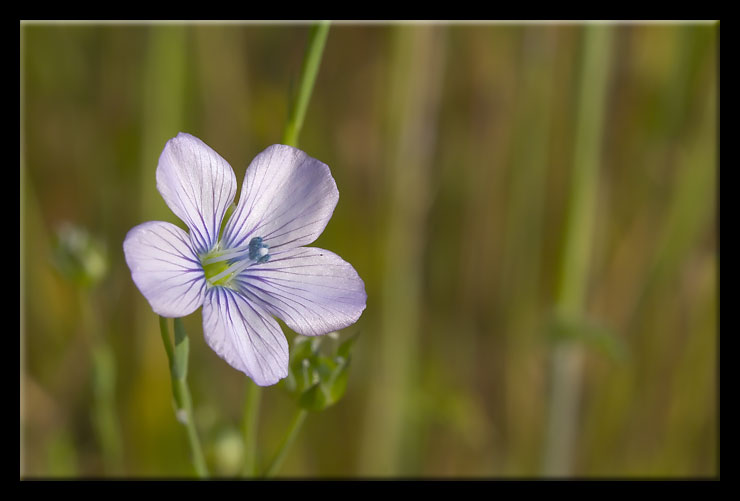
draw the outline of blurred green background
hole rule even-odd
[[[718,358],[718,24],[340,24],[332,24],[299,146],[331,167],[340,192],[339,204],[325,232],[313,245],[330,249],[352,263],[366,283],[368,309],[348,333],[358,332],[346,396],[324,412],[310,414],[280,473],[289,477],[529,477],[553,475],[639,477],[715,476],[719,473]],[[20,24],[21,41],[21,286],[20,477],[83,476],[180,477],[193,475],[184,428],[175,421],[166,359],[155,314],[133,284],[121,250],[126,231],[143,221],[164,220],[180,224],[155,189],[155,167],[165,142],[182,130],[197,135],[233,165],[240,188],[247,165],[258,152],[281,139],[297,83],[309,28],[307,24]],[[243,450],[239,426],[248,380],[217,357],[203,341],[200,310],[184,320],[191,339],[189,380],[197,422],[212,474],[237,475]],[[296,404],[278,386],[263,389],[258,442],[262,463],[272,454],[295,413]],[[89,273],[81,278],[77,257],[60,252],[59,239],[80,249]]]

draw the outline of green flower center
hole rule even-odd
[[[220,275],[230,267],[228,261],[218,261],[208,264],[204,264],[203,267],[206,279],[211,285],[226,285],[231,277],[229,274],[221,276],[214,281],[213,278]],[[203,259],[204,263],[207,260]]]
[[[200,256],[200,260],[205,274],[205,278],[211,286],[230,286],[230,282],[232,278],[251,265],[265,263],[270,259],[269,250],[269,245],[265,244],[261,237],[254,237],[247,246],[239,247],[231,249],[221,249],[217,246],[207,254]]]

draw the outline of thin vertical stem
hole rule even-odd
[[[276,454],[265,471],[264,476],[268,478],[274,476],[279,470],[284,460],[288,450],[289,450],[296,438],[304,422],[308,412],[302,408],[296,414],[287,434],[284,437]]]
[[[320,65],[329,29],[329,21],[323,21],[316,25],[312,26],[309,36],[306,53],[302,66],[297,98],[291,112],[283,137],[283,144],[297,147],[298,140]]]
[[[195,425],[191,394],[186,381],[188,348],[188,340],[182,328],[176,324],[182,319],[175,319],[176,326],[175,347],[172,346],[166,317],[160,317],[160,332],[167,353],[172,381],[172,388],[176,409],[176,417],[186,428],[189,443],[191,449],[193,462],[197,475],[202,478],[209,475]]]
[[[178,413],[178,419],[185,425],[192,453],[193,463],[197,474],[201,479],[209,476],[207,467],[195,426],[192,400],[186,380],[183,378],[173,380],[173,389],[176,401],[180,402]]]
[[[186,98],[186,77],[189,58],[187,39],[188,27],[171,24],[170,26],[152,26],[148,29],[149,33],[146,60],[142,77],[143,107],[141,152],[142,154],[140,188],[141,198],[141,212],[149,216],[161,214],[164,216],[166,208],[161,202],[160,196],[155,188],[153,171],[164,142],[182,130],[184,119],[184,105]],[[147,311],[147,318],[151,318]]]
[[[169,330],[167,323],[167,318],[159,316],[160,332],[168,360],[168,366],[171,368],[173,357],[173,350],[170,337]]]
[[[584,49],[580,67],[579,95],[575,142],[575,155],[571,177],[571,187],[563,237],[563,250],[559,264],[559,279],[556,290],[555,307],[557,314],[576,319],[583,314],[585,293],[592,249],[600,157],[611,50],[612,28],[604,25],[585,26],[583,43]],[[567,475],[571,472],[573,449],[576,436],[578,409],[580,402],[583,355],[582,347],[567,341],[562,341],[554,346],[551,362],[550,390],[543,473],[549,476]]]
[[[258,421],[261,398],[260,388],[252,382],[247,379],[247,387],[246,391],[242,425],[244,444],[244,462],[242,471],[242,475],[251,477],[257,473],[257,446],[256,442]]]

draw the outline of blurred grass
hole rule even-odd
[[[289,476],[531,476],[539,474],[545,437],[550,343],[546,330],[556,292],[558,261],[568,202],[578,99],[577,64],[585,43],[579,25],[333,25],[301,135],[301,148],[331,166],[341,197],[331,222],[315,245],[333,250],[353,264],[367,284],[368,307],[355,328],[360,331],[346,396],[338,405],[308,419],[281,472]],[[123,476],[191,476],[187,445],[172,409],[166,359],[154,315],[134,286],[120,250],[126,231],[143,220],[176,220],[156,192],[154,172],[164,142],[182,129],[202,138],[232,164],[240,185],[250,159],[281,138],[310,28],[305,25],[115,25],[21,24],[21,434],[21,476],[99,476],[107,473],[94,419],[93,363],[85,341],[82,296],[51,264],[54,231],[66,220],[84,227],[106,244],[111,270],[89,299],[115,358],[115,407],[122,428]],[[614,25],[612,70],[609,78],[590,270],[585,281],[584,315],[611,330],[628,355],[618,360],[589,345],[583,345],[582,399],[576,410],[572,473],[579,476],[716,476],[719,470],[718,362],[718,26],[709,24]],[[198,312],[184,320],[192,341],[189,380],[206,455],[217,474],[234,474],[246,381],[204,345]],[[258,445],[269,456],[295,413],[293,403],[275,387],[262,391]]]
[[[427,219],[430,203],[430,170],[435,152],[439,102],[441,93],[441,77],[445,63],[444,43],[446,27],[428,26],[412,30],[395,26],[391,35],[389,87],[392,91],[388,97],[385,124],[387,150],[383,170],[388,201],[383,213],[385,232],[380,250],[382,283],[378,301],[380,316],[377,343],[377,384],[371,387],[364,418],[360,470],[365,475],[413,474],[417,470],[419,441],[414,404],[418,397],[414,389],[417,385],[419,365],[419,347],[423,339],[420,326],[423,279],[422,268]]]
[[[572,473],[573,450],[580,423],[578,410],[581,404],[584,359],[583,332],[589,329],[585,315],[588,281],[594,244],[595,216],[600,189],[600,176],[604,125],[607,114],[606,99],[612,66],[613,27],[593,25],[584,27],[581,34],[583,48],[578,66],[576,112],[572,166],[569,178],[568,200],[563,228],[553,303],[554,315],[558,321],[572,322],[570,339],[554,339],[550,361],[547,425],[543,454],[542,473],[547,476],[566,476]]]

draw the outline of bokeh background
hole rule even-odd
[[[367,285],[367,310],[343,335],[358,333],[346,396],[324,412],[310,414],[280,473],[290,477],[531,477],[561,475],[584,477],[711,477],[719,475],[718,316],[718,23],[450,24],[332,24],[299,146],[331,167],[341,196],[332,220],[314,245],[331,249],[353,264]],[[182,477],[194,475],[184,429],[174,417],[166,357],[155,316],[132,281],[121,250],[127,230],[147,220],[177,221],[155,189],[155,167],[165,142],[182,130],[200,137],[233,165],[240,186],[248,163],[262,149],[281,140],[306,48],[308,24],[81,24],[21,23],[20,309],[20,477]],[[203,342],[200,311],[185,319],[191,341],[189,378],[198,426],[212,473],[237,476],[243,452],[240,426],[248,380],[217,357]],[[297,408],[287,393],[278,386],[262,389],[258,443],[262,464],[277,447]]]

